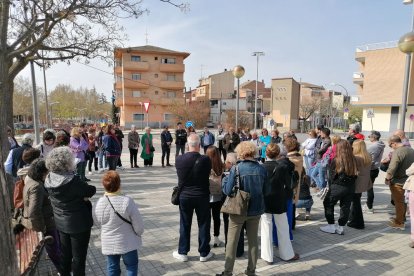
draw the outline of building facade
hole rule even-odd
[[[266,125],[270,126],[270,121],[272,120],[276,123],[273,125],[283,131],[291,129],[297,130],[299,127],[299,115],[300,93],[300,84],[292,78],[273,78],[271,88],[272,93],[271,100],[271,110],[270,115],[266,120]]]
[[[400,116],[400,110],[402,102],[402,97],[405,69],[406,56],[398,49],[396,41],[390,42],[371,44],[360,46],[356,48],[355,59],[358,64],[359,71],[353,74],[353,81],[357,88],[358,102],[354,103],[363,108],[362,130],[367,132],[373,129],[383,132],[391,132],[397,130],[401,119]],[[410,120],[410,115],[414,114],[414,96],[413,92],[414,82],[410,83],[407,105],[407,112],[405,120],[406,132],[412,133],[414,129]],[[412,69],[410,79],[414,76]]]
[[[115,96],[115,105],[120,108],[119,117],[119,122],[122,127],[128,127],[133,124],[140,128],[146,126],[159,128],[165,125],[170,125],[175,118],[168,112],[168,106],[174,103],[181,102],[185,105],[184,88],[185,90],[184,75],[185,69],[184,60],[191,54],[184,52],[180,52],[153,46],[148,45],[144,46],[127,48],[116,48],[114,52],[115,66],[114,70],[115,76],[114,90]],[[146,103],[149,103],[148,113],[144,111]]]

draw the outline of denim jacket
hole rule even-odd
[[[265,168],[255,161],[247,160],[237,161],[237,165],[239,169],[240,179],[240,189],[249,193],[250,193],[250,198],[247,216],[255,216],[260,215],[264,213],[264,200],[263,193],[264,187],[267,177],[267,172]],[[235,169],[234,165],[231,170],[229,175],[223,178],[222,183],[222,189],[224,194],[229,195],[232,193],[232,190],[236,183],[235,179],[236,175]]]

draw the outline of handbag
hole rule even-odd
[[[179,199],[181,190],[179,186],[178,185],[174,187],[173,186],[173,191],[171,197],[171,203],[174,205],[179,205]],[[201,156],[201,154],[197,159],[192,168],[187,178],[188,181],[191,177],[192,178],[194,168],[198,163]]]
[[[156,149],[152,146],[150,146],[150,152],[154,152],[155,150]]]
[[[106,196],[107,199],[115,213],[120,219],[127,223],[132,225],[131,221],[129,221],[123,217],[117,212],[109,199],[109,198],[110,197]]]
[[[235,166],[236,175],[235,179],[236,183],[234,187],[231,195],[227,196],[222,206],[220,211],[223,213],[231,214],[236,215],[247,216],[247,212],[249,204],[250,196],[250,194],[240,189],[240,176],[239,172],[238,165]]]

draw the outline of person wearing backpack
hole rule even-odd
[[[261,258],[269,264],[273,264],[273,236],[272,232],[276,230],[272,226],[272,220],[274,220],[276,225],[279,251],[279,255],[281,259],[286,261],[299,259],[299,255],[294,252],[289,234],[289,227],[287,215],[287,201],[292,199],[291,194],[286,192],[291,183],[291,177],[294,172],[295,166],[289,159],[285,158],[278,159],[281,150],[277,144],[271,143],[266,148],[267,161],[262,166],[267,170],[267,179],[264,186],[264,198],[265,212],[261,217],[260,223],[261,227]]]
[[[34,148],[36,148],[41,151],[41,156],[42,158],[46,158],[50,151],[53,150],[56,139],[55,132],[53,129],[46,129],[43,133],[43,138],[41,143]]]
[[[220,153],[217,147],[211,146],[207,148],[206,154],[210,159],[212,166],[209,179],[210,187],[210,204],[211,214],[213,219],[214,229],[214,240],[213,247],[219,247],[222,243],[219,239],[221,221],[220,220],[220,211],[222,204],[222,197],[221,184],[223,176],[224,170],[224,165],[221,159]]]

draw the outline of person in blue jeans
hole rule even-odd
[[[330,134],[330,130],[327,128],[323,128],[321,131],[322,144],[320,148],[321,149],[317,149],[317,161],[314,167],[312,168],[311,173],[311,177],[314,181],[319,189],[320,190],[321,190],[326,187],[326,178],[327,168],[325,163],[323,162],[322,158],[325,153],[331,145]]]
[[[107,256],[107,271],[109,276],[121,276],[120,261],[121,256],[126,268],[126,276],[134,276],[138,275],[138,266],[139,262],[138,255],[138,251],[142,244],[142,235],[144,231],[144,226],[142,217],[137,206],[132,198],[121,194],[121,183],[119,175],[116,171],[107,171],[101,180],[105,191],[104,195],[98,201],[94,209],[94,220],[101,228],[102,253]]]
[[[200,261],[205,263],[215,255],[210,251],[210,229],[211,221],[209,180],[210,172],[212,167],[211,162],[208,156],[204,156],[200,154],[200,137],[194,133],[187,138],[189,151],[183,155],[177,156],[175,165],[178,177],[179,201],[180,223],[180,235],[179,239],[178,250],[173,252],[173,257],[178,260],[184,262],[188,261],[187,255],[190,250],[190,242],[192,218],[195,210],[199,230],[198,234]]]

